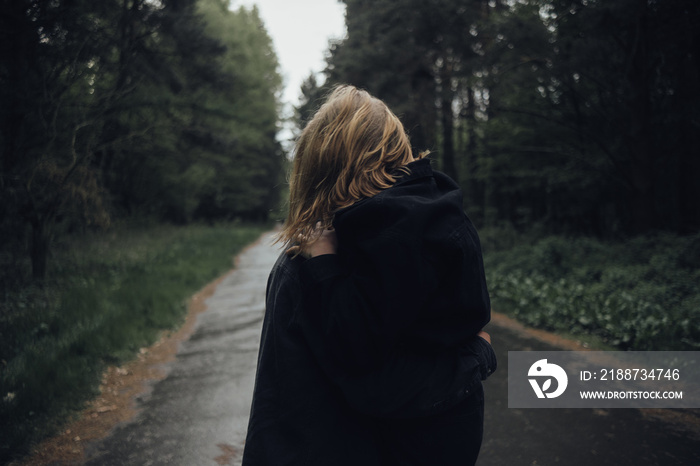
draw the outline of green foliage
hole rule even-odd
[[[279,109],[279,98],[282,82],[271,39],[265,30],[257,8],[228,11],[227,3],[216,0],[200,0],[199,9],[207,23],[206,33],[218,38],[226,50],[220,61],[222,69],[230,76],[231,86],[217,93],[205,93],[198,102],[208,110],[200,122],[212,128],[211,136],[218,142],[215,147],[200,152],[199,165],[210,173],[203,186],[200,201],[193,215],[199,218],[243,218],[261,220],[267,219],[271,209],[277,206],[279,195],[279,185],[282,180],[284,155],[279,144],[275,139]]]
[[[486,249],[485,264],[494,308],[513,315],[528,325],[555,331],[595,335],[608,345],[631,350],[696,350],[700,345],[700,293],[696,286],[700,281],[700,236],[681,238],[668,235],[635,237],[625,243],[605,243],[588,238],[549,237],[533,242],[523,242],[498,250]]]
[[[186,227],[153,226],[145,229],[118,229],[107,235],[93,235],[77,238],[59,245],[54,263],[56,273],[44,287],[4,288],[0,299],[0,462],[25,450],[32,443],[51,433],[88,399],[94,397],[105,364],[118,364],[132,357],[142,347],[154,342],[162,330],[174,328],[181,323],[186,309],[186,300],[202,286],[232,267],[232,257],[244,246],[260,235],[262,228],[237,224],[222,224],[211,227],[193,225]]]
[[[324,97],[329,93],[330,87],[327,82],[322,85],[318,84],[315,74],[311,73],[301,86],[300,104],[295,109],[295,119],[297,132],[297,136],[322,105]]]
[[[536,223],[552,234],[585,234],[607,238],[665,230],[687,235],[700,229],[700,185],[695,181],[700,173],[700,134],[697,130],[700,66],[695,52],[700,36],[695,26],[700,20],[700,3],[694,0],[645,1],[561,0],[479,0],[389,1],[345,0],[348,38],[331,46],[326,73],[330,84],[343,81],[365,88],[386,102],[402,119],[417,149],[433,149],[438,167],[461,183],[471,215],[478,223],[492,227],[508,222],[521,231]]]
[[[3,239],[18,229],[29,237],[34,279],[45,279],[51,246],[61,230],[104,228],[114,219],[144,215],[182,224],[197,219],[212,221],[228,219],[266,219],[271,208],[277,205],[283,157],[276,138],[278,106],[281,79],[271,42],[256,10],[227,11],[228,2],[213,0],[145,0],[67,1],[19,0],[0,4],[0,233]]]

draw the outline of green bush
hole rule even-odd
[[[637,237],[623,243],[607,243],[589,238],[548,237],[527,244],[521,241],[510,248],[492,249],[485,247],[484,256],[488,281],[494,308],[509,314],[531,326],[578,335],[594,335],[607,344],[621,349],[638,350],[697,350],[700,346],[700,236],[678,237],[667,235]]]
[[[42,287],[28,286],[18,289],[4,289],[0,298],[0,464],[26,450],[30,444],[51,433],[70,415],[96,394],[102,372],[106,364],[119,363],[132,358],[139,349],[154,342],[162,330],[177,327],[185,316],[187,299],[204,285],[232,267],[232,257],[243,247],[261,234],[263,227],[224,224],[216,226],[154,226],[137,230],[124,229],[99,236],[84,237],[60,244],[53,260],[52,278]]]

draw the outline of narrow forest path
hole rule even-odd
[[[106,438],[90,446],[86,452],[88,460],[85,464],[93,466],[158,465],[180,465],[184,466],[237,464],[240,459],[245,438],[254,380],[260,334],[264,312],[264,297],[268,274],[278,254],[278,248],[272,245],[273,234],[269,233],[239,255],[236,269],[220,282],[212,296],[206,300],[206,310],[199,315],[191,337],[180,344],[175,361],[168,364],[167,376],[153,387],[152,391],[140,401],[139,414],[129,422],[118,427]]]

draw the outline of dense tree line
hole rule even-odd
[[[537,225],[546,232],[581,233],[609,237],[663,230],[686,234],[700,228],[700,86],[700,3],[694,0],[430,0],[346,0],[347,38],[331,45],[324,89],[311,78],[303,85],[299,119],[307,119],[325,88],[337,82],[347,82],[365,88],[387,102],[402,118],[417,149],[431,149],[441,169],[463,184],[469,212],[482,225],[509,224],[521,229]]]
[[[275,188],[284,158],[276,138],[281,79],[272,45],[256,9],[229,11],[226,0],[2,0],[0,7],[0,234],[3,257],[16,259],[28,236],[34,277],[45,276],[50,245],[56,233],[106,226],[115,219],[142,217],[183,223],[198,219],[263,219],[277,202]]]

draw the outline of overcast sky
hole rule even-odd
[[[311,72],[320,72],[325,66],[324,55],[328,48],[328,40],[343,38],[345,34],[344,14],[345,5],[336,0],[232,0],[232,7],[257,5],[268,32],[273,40],[284,78],[285,88],[283,99],[286,103],[297,104],[301,85]]]

